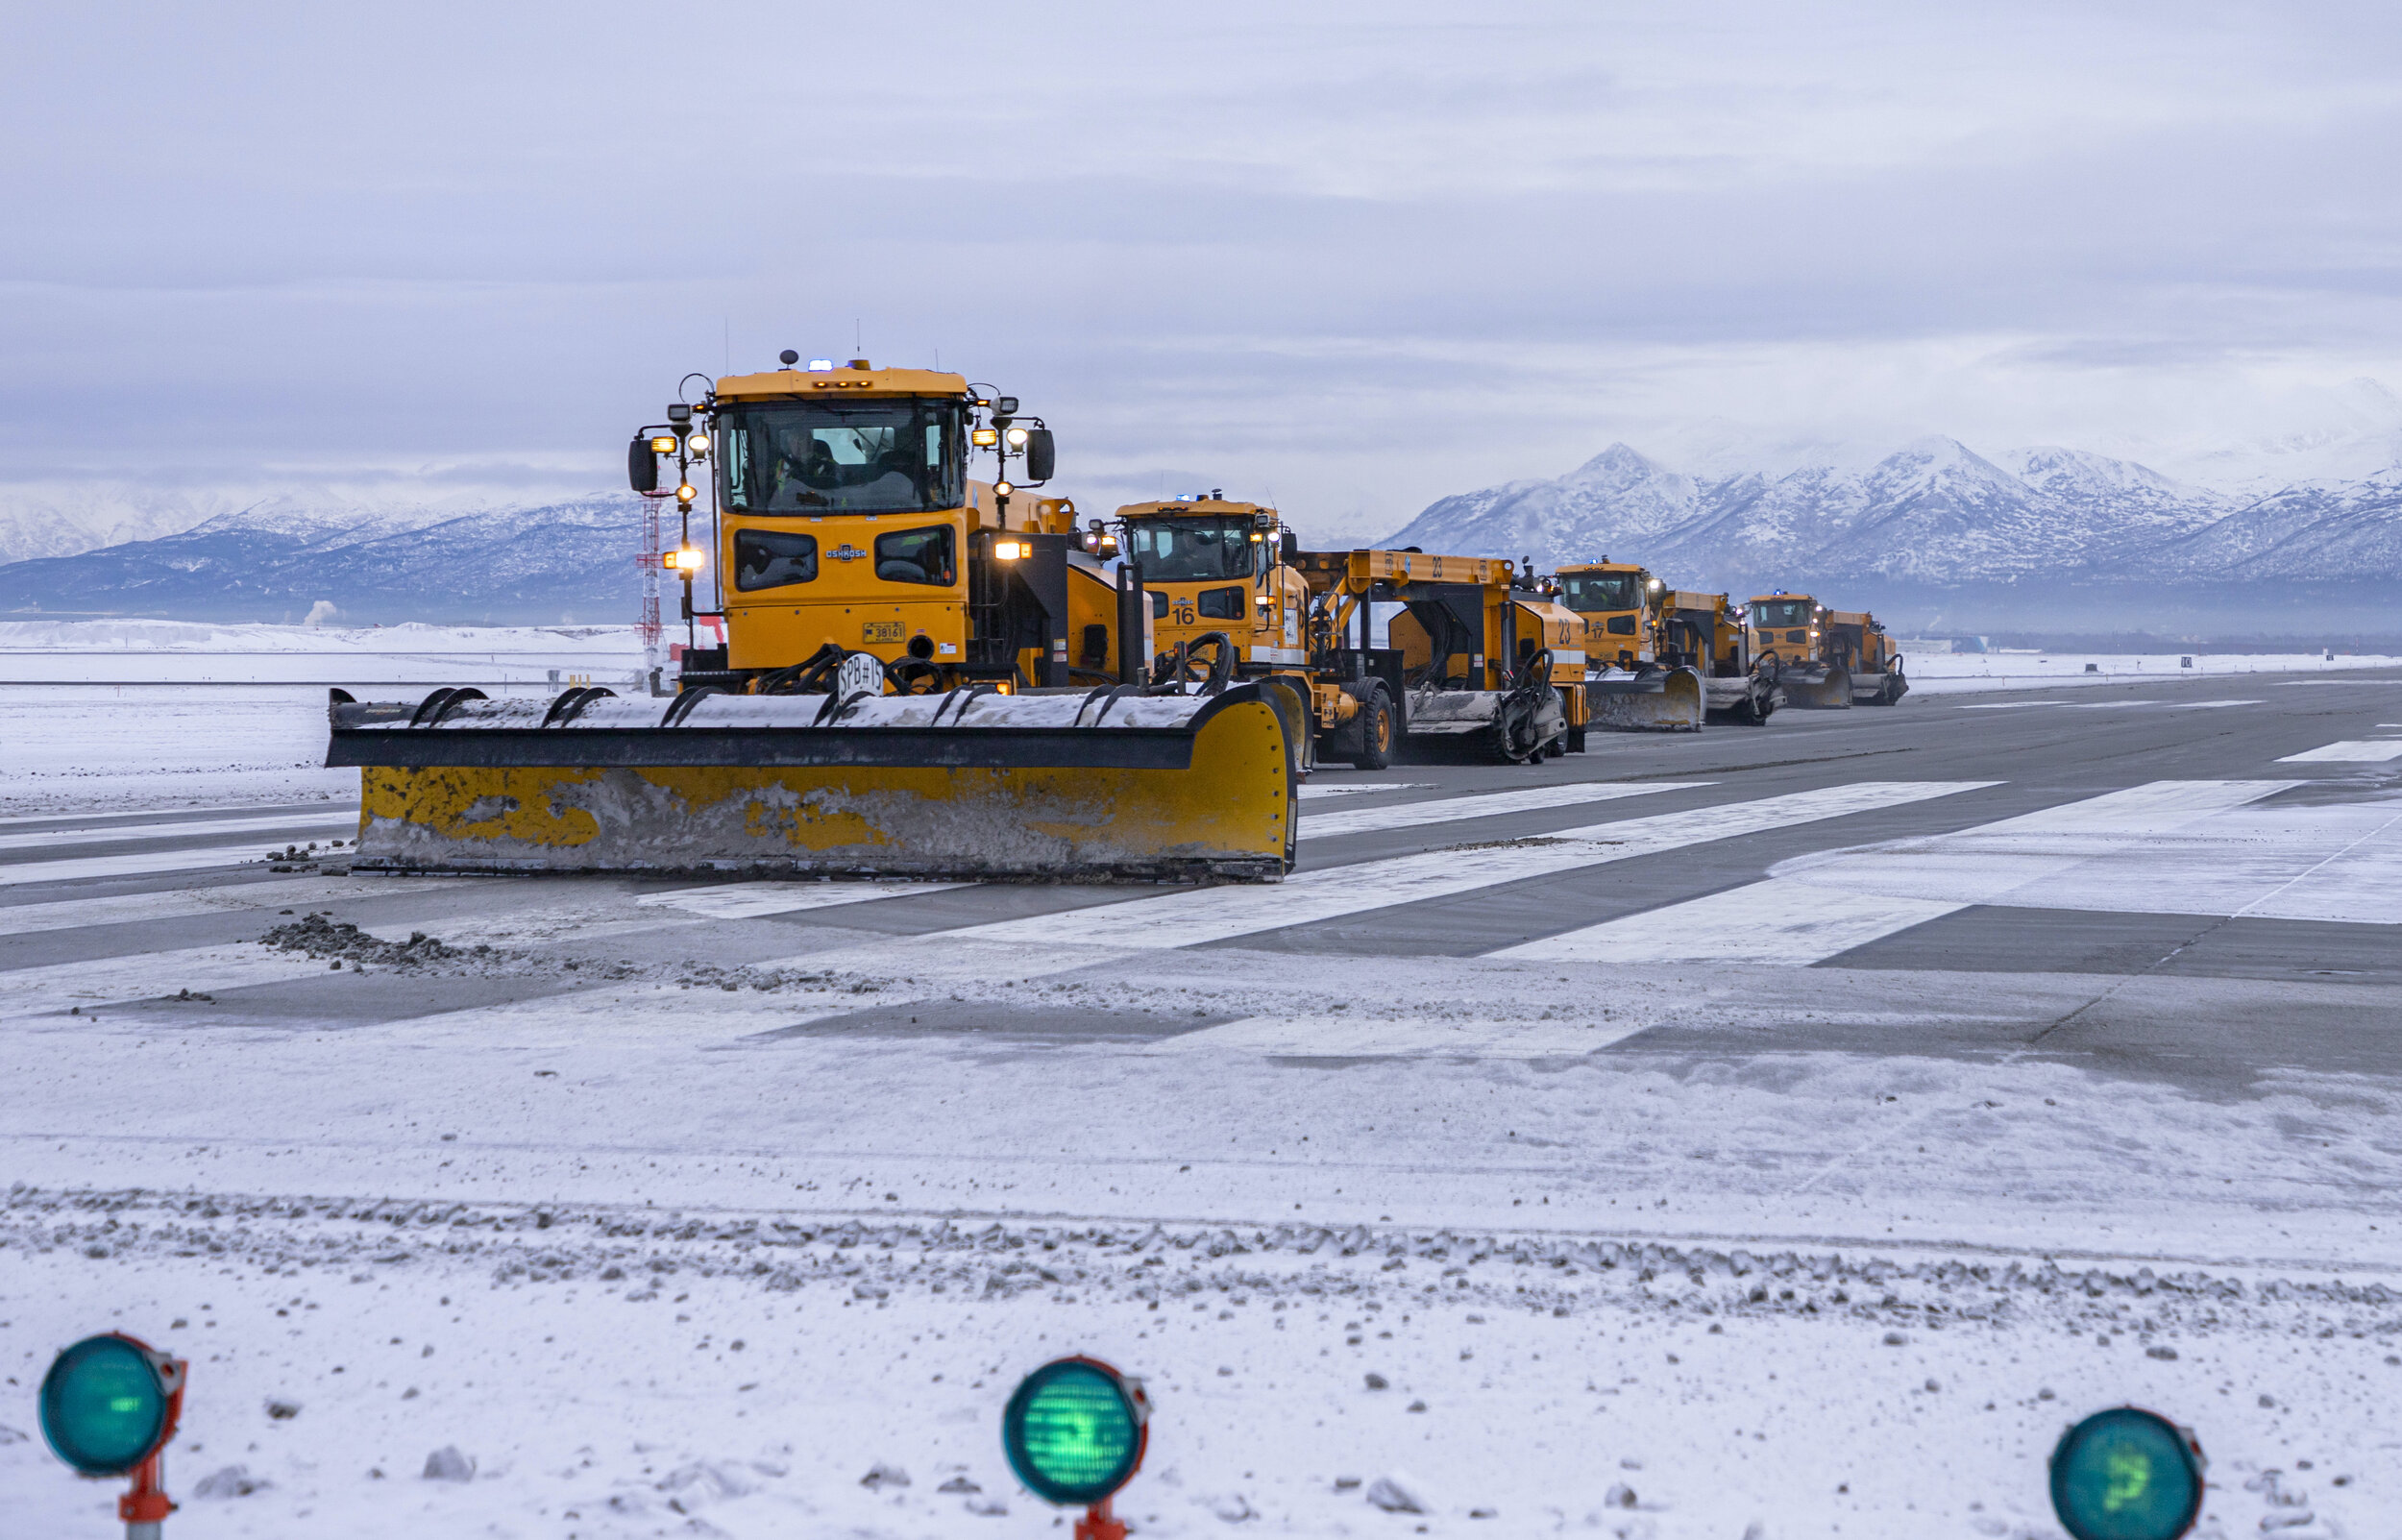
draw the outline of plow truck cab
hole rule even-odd
[[[1600,562],[1562,566],[1553,575],[1561,603],[1579,617],[1589,667],[1581,686],[1593,726],[1621,731],[1689,731],[1701,728],[1706,709],[1703,669],[1665,655],[1660,604],[1668,590],[1662,580],[1637,564],[1612,563],[1605,555]]]
[[[1850,670],[1833,656],[1826,629],[1829,611],[1812,597],[1778,590],[1751,599],[1747,607],[1747,622],[1753,653],[1761,669],[1777,685],[1789,704],[1816,709],[1848,709],[1853,704]]]

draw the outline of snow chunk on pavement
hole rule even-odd
[[[236,1464],[225,1467],[203,1478],[191,1488],[195,1499],[216,1500],[245,1497],[274,1484],[263,1477],[252,1477],[245,1466]]]
[[[1424,1514],[1430,1510],[1424,1495],[1406,1478],[1386,1476],[1379,1478],[1366,1488],[1365,1499],[1370,1504],[1387,1512]]]
[[[425,1479],[464,1482],[472,1480],[476,1471],[476,1461],[458,1451],[455,1446],[446,1446],[429,1454],[420,1477]]]

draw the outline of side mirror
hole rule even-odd
[[[627,471],[630,489],[639,494],[654,494],[658,488],[658,470],[657,457],[651,451],[648,434],[637,433],[629,444],[627,454]]]
[[[1299,548],[1297,532],[1288,528],[1281,531],[1280,540],[1280,561],[1289,565],[1297,564]]]
[[[1047,481],[1054,477],[1056,465],[1055,445],[1052,431],[1046,428],[1028,428],[1025,452],[1025,474],[1027,480],[1035,482]]]

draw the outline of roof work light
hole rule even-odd
[[[2204,1457],[2194,1434],[2153,1412],[2126,1406],[2092,1415],[2067,1430],[2049,1460],[2051,1504],[2064,1528],[2077,1540],[2177,1540],[2194,1526],[2202,1503]]]
[[[158,1535],[159,1522],[176,1508],[159,1484],[159,1455],[177,1430],[187,1364],[130,1336],[113,1332],[86,1338],[61,1353],[45,1375],[37,1396],[39,1427],[53,1453],[81,1476],[99,1478],[132,1475],[133,1489],[119,1499],[119,1516],[133,1534]]]
[[[1148,1404],[1140,1385],[1100,1360],[1078,1356],[1048,1362],[1026,1377],[1011,1397],[1003,1416],[1004,1450],[1011,1468],[1024,1485],[1046,1502],[1063,1505],[1087,1505],[1090,1511],[1075,1528],[1080,1540],[1124,1540],[1125,1527],[1110,1515],[1109,1503],[1140,1468],[1147,1444]]]

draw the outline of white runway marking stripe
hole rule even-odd
[[[1624,964],[1706,961],[1775,966],[1806,966],[1968,907],[1959,902],[1850,893],[1798,882],[1773,879],[1489,953],[1497,958]]]
[[[2251,806],[2301,781],[2158,782],[1948,835],[1817,853],[1777,864],[1769,874],[1817,888],[1821,892],[2026,908],[2218,916],[2390,925],[2402,924],[2402,810],[2390,801]]]
[[[0,865],[0,886],[188,871],[258,861],[262,851],[256,842],[234,846],[220,846]]]
[[[1303,816],[1299,828],[1301,839],[1327,838],[1594,803],[1674,790],[1699,789],[1714,783],[1695,781],[1644,783],[1637,785],[1603,783],[1572,784],[1417,802],[1400,806],[1341,811]]]
[[[719,919],[748,918],[944,892],[975,885],[965,882],[888,881],[796,882],[769,881],[720,885],[642,895],[636,902],[644,907],[670,907]]]
[[[236,834],[254,830],[288,831],[293,836],[306,836],[333,830],[346,840],[356,830],[357,809],[333,809],[321,813],[255,818],[136,824],[79,825],[27,833],[0,834],[0,850],[132,842],[140,840]]]
[[[1587,826],[1483,848],[1452,848],[1302,873],[1273,887],[1242,886],[1189,891],[1078,911],[1071,923],[1074,932],[1099,945],[1123,948],[1176,948],[1329,919],[1725,840],[1998,785],[1991,781],[1862,783]],[[1038,944],[1059,941],[1065,917],[1052,916],[989,924],[947,933],[948,941]]]
[[[2381,763],[2402,758],[2402,740],[2377,740],[2373,741],[2342,741],[2303,752],[2281,757],[2277,763]]]
[[[1980,902],[2010,902],[2004,894],[2043,884],[2093,859],[2167,837],[2298,783],[2273,782],[2155,782],[1949,834],[1794,858],[1774,868],[1770,880],[1514,946],[1491,955],[1533,960],[1634,963],[1707,961],[1805,966]],[[2134,905],[2148,903],[2144,883],[2129,890]],[[2215,859],[2225,859],[2216,842],[2208,847]]]
[[[1385,1019],[1320,1015],[1298,1017],[1255,1017],[1184,1034],[1154,1044],[1144,1051],[1158,1056],[1223,1052],[1280,1057],[1463,1057],[1519,1059],[1577,1057],[1606,1048],[1648,1028],[1649,1022],[1584,1024],[1570,1021]]]

